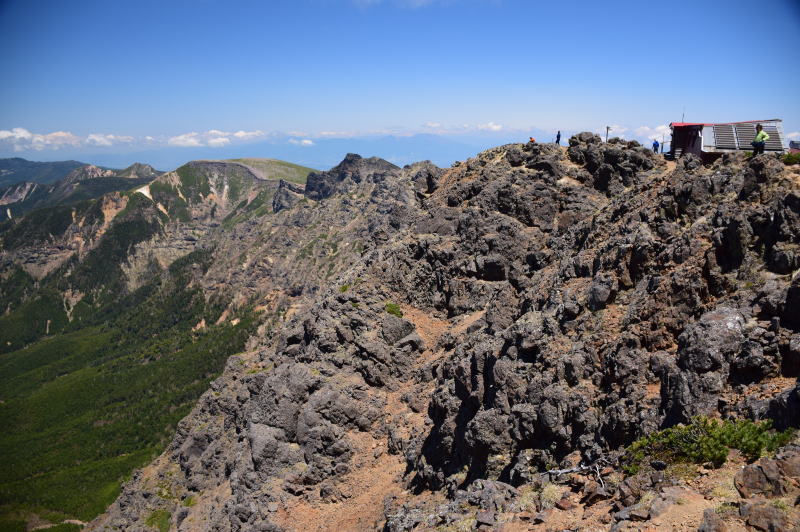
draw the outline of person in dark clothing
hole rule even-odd
[[[653,152],[657,154],[658,153],[660,144],[659,143],[657,140],[654,140],[652,145],[653,151]]]
[[[556,137],[556,144],[559,145],[560,145],[561,134],[560,131],[558,131]]]

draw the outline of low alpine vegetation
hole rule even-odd
[[[402,318],[403,314],[398,304],[390,302],[387,302],[385,306],[385,311],[397,317]]]
[[[800,153],[788,153],[782,156],[782,160],[786,166],[800,164]]]
[[[791,428],[781,432],[772,429],[772,420],[756,422],[747,419],[722,421],[698,416],[688,425],[678,425],[649,435],[638,440],[628,447],[624,459],[626,473],[635,474],[646,460],[658,460],[668,463],[696,463],[700,464],[709,462],[718,467],[725,463],[731,449],[738,449],[748,460],[753,461],[761,457],[764,452],[772,452],[791,441],[795,433]]]

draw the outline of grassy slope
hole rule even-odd
[[[238,159],[231,159],[228,161],[244,164],[253,168],[259,171],[268,179],[281,179],[296,183],[305,184],[308,174],[318,170],[275,159],[255,158],[242,158]]]

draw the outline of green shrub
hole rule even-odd
[[[624,459],[626,472],[632,474],[638,471],[640,465],[648,459],[659,460],[669,463],[677,463],[686,462],[699,463],[712,462],[716,468],[725,463],[730,449],[738,449],[750,461],[758,459],[765,451],[772,452],[792,439],[794,433],[791,429],[781,432],[772,430],[772,420],[757,422],[747,420],[721,420],[697,417],[688,425],[680,425],[656,432],[638,440],[628,447]]]
[[[399,306],[395,303],[387,302],[385,306],[385,311],[402,319],[403,314]]]
[[[776,499],[772,501],[773,508],[774,507],[781,511],[785,513],[789,511],[791,507],[790,506],[784,499]]]
[[[547,509],[552,508],[555,504],[563,495],[563,489],[555,484],[548,483],[543,488],[540,494],[540,504],[543,509]]]
[[[348,291],[350,287],[348,284],[344,284],[339,287],[339,291],[342,293],[344,293]]]
[[[152,512],[145,521],[146,526],[156,528],[161,532],[168,532],[170,527],[170,520],[171,516],[170,512],[164,509],[160,509]]]
[[[738,514],[738,507],[730,503],[724,503],[720,505],[715,509],[717,514],[722,515],[729,515]]]
[[[796,153],[788,153],[782,156],[782,160],[785,165],[791,165],[800,164],[800,152]]]

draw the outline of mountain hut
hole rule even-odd
[[[744,151],[752,151],[751,143],[756,135],[755,125],[761,124],[769,137],[765,147],[765,152],[775,152],[782,153],[786,151],[782,120],[778,119],[769,119],[726,123],[687,123],[683,122],[671,123],[672,137],[671,146],[669,154],[671,158],[677,158],[686,153],[692,153],[698,156],[705,162],[712,161],[727,152]]]

